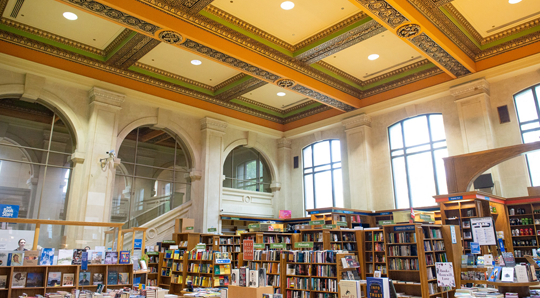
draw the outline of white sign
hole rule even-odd
[[[495,234],[495,230],[493,225],[493,221],[492,217],[483,217],[479,218],[470,218],[472,232],[474,241],[475,242],[479,243],[479,245],[497,245],[496,240]]]
[[[435,262],[437,278],[438,287],[456,287],[454,275],[453,264],[450,262]]]
[[[452,243],[455,244],[457,243],[456,233],[455,228],[456,227],[451,225],[450,227],[451,235]]]

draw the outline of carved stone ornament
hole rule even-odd
[[[370,116],[366,114],[361,114],[356,116],[355,116],[342,120],[342,124],[347,130],[350,129],[358,127],[365,126],[371,127],[371,124],[372,120]]]
[[[97,87],[93,87],[89,92],[89,97],[92,103],[93,102],[99,102],[113,106],[120,107],[122,103],[123,103],[125,99],[125,95],[111,91],[103,89]]]
[[[192,169],[189,174],[189,176],[192,182],[195,181],[200,180],[202,176],[202,172],[200,170],[196,170]]]
[[[415,24],[407,24],[403,26],[402,26],[397,30],[397,34],[399,37],[408,39],[416,36],[421,33],[421,28],[419,25]]]
[[[168,44],[180,44],[184,41],[185,41],[181,34],[178,33],[173,31],[161,31],[158,36],[160,40]]]
[[[384,0],[355,0],[378,17],[383,21],[393,28],[397,27],[403,23],[409,21],[408,19]]]
[[[295,85],[295,81],[288,79],[280,79],[282,80],[278,80],[277,83],[278,86],[284,88],[289,88]]]
[[[227,122],[207,117],[201,119],[200,124],[201,122],[201,130],[210,129],[217,131],[224,132],[228,125]]]
[[[473,81],[456,86],[450,88],[449,93],[456,99],[461,99],[473,95],[483,93],[490,95],[490,85],[488,81],[484,79],[479,79]]]
[[[290,139],[284,138],[282,138],[277,140],[278,149],[281,148],[286,148],[291,149],[292,145],[292,141]]]

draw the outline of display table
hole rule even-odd
[[[530,295],[530,286],[540,285],[539,284],[539,282],[527,282],[523,283],[513,282],[496,282],[486,281],[487,285],[492,285],[497,287],[500,293],[504,294],[508,292],[515,293],[517,293],[519,297],[526,297]]]
[[[273,288],[272,286],[260,287],[256,288],[252,287],[242,287],[230,285],[228,288],[228,297],[235,298],[239,297],[252,298],[262,298],[262,294],[273,294],[274,292]]]

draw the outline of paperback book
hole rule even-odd
[[[24,266],[37,266],[39,262],[39,252],[36,250],[32,250],[28,251],[25,251],[24,254],[24,263],[23,261]]]
[[[47,286],[50,287],[56,287],[60,286],[61,278],[61,272],[48,272]]]
[[[14,252],[12,253],[11,254],[11,259],[9,264],[7,265],[12,266],[22,266],[24,261],[24,252]]]
[[[255,287],[255,288],[259,287],[258,272],[257,270],[250,270],[249,273],[249,287]]]
[[[74,273],[64,273],[62,283],[63,286],[74,286]]]
[[[7,286],[7,275],[0,275],[0,289],[5,289]]]
[[[118,284],[126,285],[129,284],[129,273],[119,273],[118,276]]]
[[[73,255],[72,264],[75,265],[81,265],[83,249],[73,249]]]
[[[91,272],[80,272],[79,275],[79,286],[91,285],[90,284]]]
[[[26,287],[43,287],[43,274],[40,272],[30,272],[28,273],[27,274],[27,282]]]
[[[107,278],[107,284],[110,285],[117,285],[118,283],[118,273],[116,272],[109,272]]]
[[[120,251],[119,264],[130,264],[130,252],[128,251]]]
[[[11,252],[9,251],[0,251],[0,266],[8,266],[8,264],[10,261],[11,256]]]
[[[12,283],[12,288],[20,288],[25,287],[26,283],[27,272],[16,272],[13,274]]]
[[[238,286],[239,284],[239,280],[240,270],[238,269],[232,269],[231,278],[231,282],[233,286]]]
[[[92,254],[90,264],[102,264],[103,262],[103,252],[101,251],[93,251]]]
[[[117,264],[118,262],[118,252],[106,252],[105,259],[104,265],[105,264]]]
[[[43,248],[41,253],[40,264],[41,265],[53,265],[54,257],[54,253],[55,249],[53,248]]]
[[[94,273],[93,276],[93,280],[92,278],[93,285],[103,284],[103,274],[101,273]]]
[[[61,249],[60,249],[58,253],[58,265],[71,265],[73,260],[73,250]]]

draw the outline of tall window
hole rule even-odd
[[[536,85],[514,95],[515,102],[521,133],[523,143],[528,143],[540,141],[540,121],[539,117],[540,113],[539,105],[540,93],[540,85]],[[526,154],[527,161],[531,183],[532,186],[540,186],[540,151]]]
[[[327,140],[312,144],[303,149],[304,194],[305,204],[306,210],[309,209],[327,207],[344,207],[343,196],[343,188],[341,164],[341,149],[339,140]]]
[[[190,200],[191,184],[189,176],[190,162],[189,156],[183,145],[178,138],[164,130],[158,130],[148,127],[140,127],[128,133],[119,150],[118,156],[121,160],[121,165],[117,168],[114,189],[111,216],[111,222],[123,222],[129,227],[137,227],[153,219]]]
[[[230,152],[225,161],[223,170],[226,178],[223,183],[224,187],[254,191],[265,192],[271,192],[270,186],[271,182],[271,176],[266,162],[259,152],[253,148],[241,147],[237,147]]]
[[[389,127],[390,147],[396,208],[431,206],[436,204],[432,196],[447,193],[446,179],[443,158],[448,156],[447,146],[442,115],[438,113],[418,116],[401,121]]]

